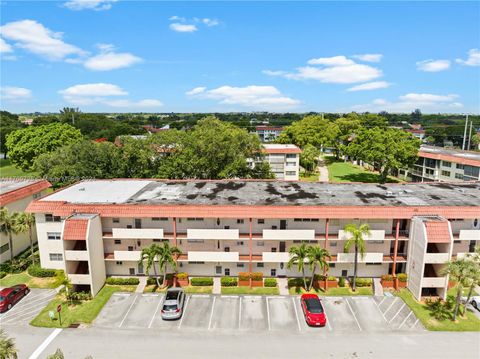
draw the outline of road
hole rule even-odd
[[[306,335],[290,333],[238,334],[226,334],[205,331],[191,332],[168,332],[143,329],[101,328],[90,327],[81,329],[64,329],[42,351],[39,358],[43,358],[61,348],[67,359],[85,358],[89,354],[95,359],[104,358],[151,358],[168,353],[168,356],[178,358],[242,358],[249,357],[300,358],[370,358],[408,359],[422,358],[449,359],[453,358],[476,359],[480,358],[480,333],[424,332],[352,334]],[[55,330],[15,326],[5,326],[8,335],[15,337],[19,351],[19,358],[28,358]]]

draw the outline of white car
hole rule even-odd
[[[470,300],[470,304],[476,309],[480,311],[480,296],[473,296]]]

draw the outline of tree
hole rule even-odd
[[[12,132],[25,126],[19,121],[18,116],[10,113],[6,111],[0,111],[0,153],[4,153],[4,158],[7,158],[7,154],[8,150],[6,146],[6,137]]]
[[[383,129],[375,127],[376,128],[364,129],[358,132],[347,148],[347,152],[351,157],[363,160],[365,162],[370,164],[380,171],[380,182],[385,184],[390,171],[408,167],[417,161],[421,141],[410,134],[401,130],[391,128]]]
[[[307,172],[312,172],[315,168],[317,164],[319,155],[320,155],[320,151],[317,148],[310,144],[307,144],[303,150],[300,156],[300,163],[302,167],[304,167]]]
[[[303,148],[308,144],[309,144],[319,149],[326,145],[331,140],[331,135],[329,132],[329,121],[318,115],[310,115],[303,118],[302,120],[294,122],[291,126],[286,127],[277,140],[277,143],[285,143],[290,144],[292,143]]]
[[[141,258],[139,264],[144,265],[146,274],[149,275],[150,269],[153,268],[158,288],[161,286],[159,280],[157,269],[155,265],[155,261],[160,254],[161,250],[160,246],[154,243],[147,247],[142,249],[141,254]]]
[[[307,285],[305,273],[305,261],[307,261],[309,256],[309,250],[308,246],[304,243],[299,246],[292,246],[289,251],[290,257],[291,257],[287,264],[287,269],[291,269],[294,265],[298,271],[302,273],[304,284],[305,289],[308,289]]]
[[[80,142],[83,138],[81,132],[70,125],[57,123],[41,126],[30,126],[26,128],[14,131],[8,135],[6,143],[12,163],[17,167],[23,170],[28,170],[32,169],[34,161],[38,156],[44,153],[48,153],[68,144]]]
[[[480,246],[476,246],[474,254],[467,255],[467,259],[472,261],[468,275],[467,281],[469,282],[469,289],[467,297],[466,303],[469,303],[475,287],[480,285]]]
[[[412,120],[412,121],[417,123],[421,121],[422,115],[420,109],[415,109],[411,114],[410,116]]]
[[[61,118],[63,122],[71,122],[72,125],[74,125],[76,116],[82,112],[77,108],[67,107],[63,107],[60,111],[60,118]]]
[[[18,358],[17,349],[15,345],[15,340],[12,338],[8,337],[4,329],[0,329],[0,358],[5,359],[16,359]]]
[[[480,148],[480,133],[478,133],[472,136],[472,143],[473,145],[475,150],[479,150]]]
[[[329,252],[325,249],[318,246],[308,246],[307,251],[308,261],[311,272],[312,270],[312,275],[310,285],[311,290],[315,276],[315,272],[317,268],[325,270],[324,272],[328,271],[329,266],[326,258],[331,258]]]
[[[19,213],[16,222],[16,231],[19,233],[23,233],[28,232],[29,236],[30,245],[32,261],[32,264],[35,264],[35,260],[33,244],[33,229],[35,225],[35,218],[34,214],[30,213],[22,212],[24,213]]]
[[[352,286],[352,290],[355,291],[356,289],[356,284],[358,261],[358,253],[363,258],[366,252],[366,245],[364,237],[370,235],[370,228],[368,224],[362,224],[358,226],[354,224],[347,224],[344,229],[345,232],[351,235],[349,239],[345,242],[344,249],[345,252],[349,252],[350,248],[354,245],[354,273]]]
[[[457,291],[455,299],[455,304],[452,321],[455,321],[456,319],[461,302],[462,291],[464,286],[468,284],[468,280],[471,274],[472,266],[473,262],[465,259],[457,259],[459,260],[449,261],[446,266],[442,271],[442,275],[447,275],[456,282]]]
[[[339,118],[335,120],[335,122],[331,124],[332,128],[330,130],[333,136],[330,145],[334,148],[335,156],[338,160],[340,158],[340,154],[344,151],[346,145],[351,141],[352,137],[355,133],[361,126],[360,116],[355,113],[351,113],[344,117]]]
[[[158,287],[160,287],[157,270],[155,266],[155,261],[158,261],[158,266],[160,271],[163,275],[163,283],[162,287],[166,285],[167,267],[170,266],[175,272],[177,267],[176,257],[182,254],[181,250],[175,246],[170,246],[168,242],[163,242],[162,245],[153,244],[146,248],[142,249],[140,263],[146,263],[145,267],[147,275],[151,267],[152,269],[153,267]]]
[[[10,260],[14,259],[13,258],[13,240],[12,235],[18,233],[18,228],[17,224],[19,214],[16,212],[10,213],[7,208],[4,207],[0,209],[0,231],[8,236],[10,253]]]

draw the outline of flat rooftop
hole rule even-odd
[[[20,179],[11,178],[7,179],[1,179],[0,182],[0,195],[10,192],[15,191],[20,189],[42,181],[41,179]]]
[[[420,152],[424,152],[436,155],[448,157],[446,156],[453,156],[450,159],[458,158],[459,159],[474,161],[477,161],[480,167],[480,152],[467,151],[452,149],[447,149],[442,147],[426,146],[421,146]]]
[[[116,180],[100,180],[80,182],[43,198],[40,202],[58,201],[76,204],[120,204],[143,205],[240,205],[311,206],[465,206],[480,207],[480,182],[448,183],[424,183],[390,184],[324,183],[230,180],[218,181],[179,181],[118,179]]]

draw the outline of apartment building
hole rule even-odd
[[[409,272],[409,285],[417,298],[424,295],[445,295],[448,279],[441,275],[441,268],[450,258],[463,256],[480,243],[480,183],[419,183],[382,185],[372,184],[344,184],[266,181],[170,181],[129,179],[84,181],[32,202],[27,209],[36,215],[41,263],[43,267],[65,269],[73,284],[96,293],[101,287],[107,275],[142,275],[146,272],[139,262],[141,249],[153,243],[167,241],[184,252],[178,259],[179,270],[194,276],[234,276],[243,271],[260,271],[267,277],[300,276],[294,269],[287,269],[290,248],[303,242],[319,245],[329,250],[331,254],[329,274],[337,276],[351,276],[353,272],[354,250],[344,254],[344,245],[349,236],[343,230],[347,223],[368,223],[372,229],[366,245],[367,254],[359,260],[358,274],[362,277],[376,277],[389,273]]]
[[[10,213],[15,212],[23,212],[31,201],[40,197],[46,193],[46,191],[51,185],[48,181],[44,180],[7,179],[0,179],[0,207],[6,207]],[[13,256],[15,256],[29,247],[30,243],[29,233],[19,233],[12,236],[13,248]],[[2,232],[0,235],[0,264],[10,259],[10,247],[8,235]],[[35,230],[33,234],[35,243],[36,241],[36,234]]]
[[[284,128],[279,126],[256,126],[255,130],[257,134],[262,142],[271,142],[276,140],[280,135]]]
[[[422,146],[420,149],[417,162],[408,171],[400,171],[401,176],[410,177],[414,182],[437,181],[445,182],[466,181],[476,181],[480,180],[480,153],[476,152],[457,150],[431,146]]]
[[[298,181],[299,179],[301,149],[292,144],[263,144],[264,149],[265,159],[270,165],[272,171],[275,175],[275,179],[283,180]]]

